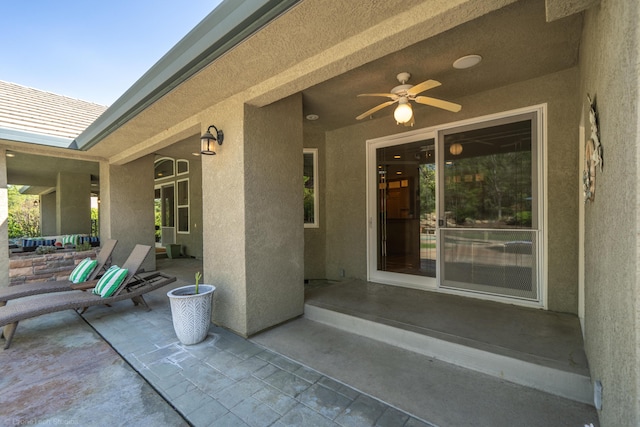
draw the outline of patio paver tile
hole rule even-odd
[[[333,420],[345,410],[353,401],[335,391],[318,384],[315,384],[299,395],[299,401],[327,418]]]
[[[230,412],[223,406],[214,400],[212,400],[189,414],[187,417],[190,423],[191,423],[196,427],[207,427],[216,421],[224,417]]]
[[[409,415],[396,409],[391,407],[387,407],[387,408],[377,421],[375,425],[378,427],[403,427],[409,418]]]
[[[182,371],[183,369],[180,365],[167,359],[163,359],[158,361],[150,363],[145,365],[148,370],[149,370],[159,377],[169,376]]]
[[[274,424],[274,427],[298,427],[302,426],[325,427],[336,427],[339,425],[301,404],[299,404]]]
[[[281,370],[264,379],[265,382],[286,394],[294,398],[311,386],[311,384],[289,372]]]
[[[410,417],[408,421],[406,423],[404,427],[436,427],[435,425],[430,423],[424,422],[413,417]]]
[[[186,379],[180,375],[183,379],[183,380],[174,385],[163,390],[163,394],[165,394],[169,399],[173,401],[173,400],[178,398],[189,392],[196,390],[198,390],[197,386],[187,379]]]
[[[157,349],[137,356],[139,361],[145,364],[149,364],[163,359],[184,351],[177,346],[173,345],[168,345],[170,346],[162,347]]]
[[[293,373],[297,376],[311,383],[315,383],[321,379],[323,375],[316,371],[311,369],[304,366],[302,366]]]
[[[254,378],[250,377],[237,382],[229,387],[219,391],[212,396],[217,399],[220,404],[229,409],[232,408],[244,400],[251,397],[251,396],[266,385],[263,382]]]
[[[255,393],[252,397],[257,400],[265,404],[278,413],[282,415],[285,414],[299,403],[296,400],[276,389],[268,385]]]
[[[279,419],[280,415],[269,407],[269,406],[253,398],[247,398],[230,410],[251,427],[265,427],[269,426]]]
[[[387,407],[388,406],[376,400],[364,395],[360,395],[347,409],[334,420],[342,426],[355,427],[375,425],[376,422],[384,412]]]
[[[174,399],[172,399],[172,402],[177,409],[183,414],[187,415],[195,411],[206,404],[210,404],[216,401],[211,397],[202,393],[196,388],[194,388]]]
[[[318,382],[318,383],[339,393],[342,394],[352,400],[355,400],[360,394],[358,391],[339,382],[327,377],[323,376]]]
[[[252,357],[262,352],[264,349],[248,341],[243,342],[236,342],[229,346],[226,350],[227,351],[242,359],[247,359]]]
[[[231,412],[229,412],[221,418],[213,421],[214,422],[208,426],[210,427],[248,427],[250,426],[243,421],[236,415]]]
[[[205,363],[217,369],[222,372],[242,362],[242,359],[237,357],[232,354],[225,351],[219,351],[214,353],[203,359]]]
[[[277,366],[270,364],[268,364],[263,367],[253,372],[253,376],[257,378],[262,379],[266,378],[278,371],[280,371],[280,368],[276,367]]]
[[[145,376],[146,379],[150,381],[153,386],[163,390],[167,390],[176,385],[182,382],[183,380],[187,380],[182,373],[177,373],[172,375],[164,377],[158,377],[156,376],[149,378]]]
[[[261,358],[286,371],[290,372],[294,372],[301,368],[301,365],[286,358],[268,350],[265,350],[258,354],[257,353],[257,357]]]
[[[224,374],[234,379],[239,380],[250,376],[256,371],[260,370],[269,364],[265,361],[256,357],[252,357],[242,361],[234,366],[227,368],[224,372]]]

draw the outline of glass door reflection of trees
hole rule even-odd
[[[378,177],[378,194],[377,198],[378,212],[378,270],[432,277],[436,277],[436,180],[434,139],[376,149]]]
[[[443,258],[441,286],[530,299],[537,299],[535,248],[536,244],[535,173],[532,145],[532,120],[522,120],[503,124],[469,130],[450,130],[440,135],[444,142],[443,195],[442,219]]]

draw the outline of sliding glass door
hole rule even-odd
[[[540,275],[542,224],[540,194],[541,183],[539,110],[461,125],[422,130],[369,142],[368,156],[369,190],[369,280],[392,284],[458,293],[484,294],[490,297],[516,299],[537,303],[541,302]]]
[[[377,190],[377,270],[382,271],[436,278],[436,180],[434,138],[415,142],[376,148]]]
[[[441,228],[441,287],[538,301],[537,271],[538,233],[538,161],[536,153],[537,123],[535,114],[526,114],[513,117],[444,130],[440,132],[442,173],[440,183],[441,202],[439,215]]]

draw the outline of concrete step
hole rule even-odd
[[[484,343],[476,342],[470,339],[444,334],[378,317],[355,312],[338,311],[334,308],[327,308],[312,304],[305,304],[305,318],[323,324],[354,334],[417,353],[421,355],[488,375],[520,385],[582,403],[593,405],[593,393],[590,379],[586,372],[567,369],[560,364],[527,354],[519,354],[516,350],[501,348]]]
[[[376,331],[374,339],[369,338],[304,318],[299,318],[257,335],[252,340],[278,353],[291,358],[336,380],[426,421],[441,426],[490,426],[495,427],[521,425],[530,427],[598,425],[597,413],[592,406],[563,398],[472,370],[464,368],[389,344],[389,331]]]

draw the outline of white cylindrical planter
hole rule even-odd
[[[188,345],[196,344],[204,340],[208,333],[211,322],[211,311],[213,294],[216,288],[212,285],[199,284],[199,293],[195,295],[195,285],[191,285],[177,288],[166,293],[170,300],[173,323],[176,334],[178,338],[183,344]]]

